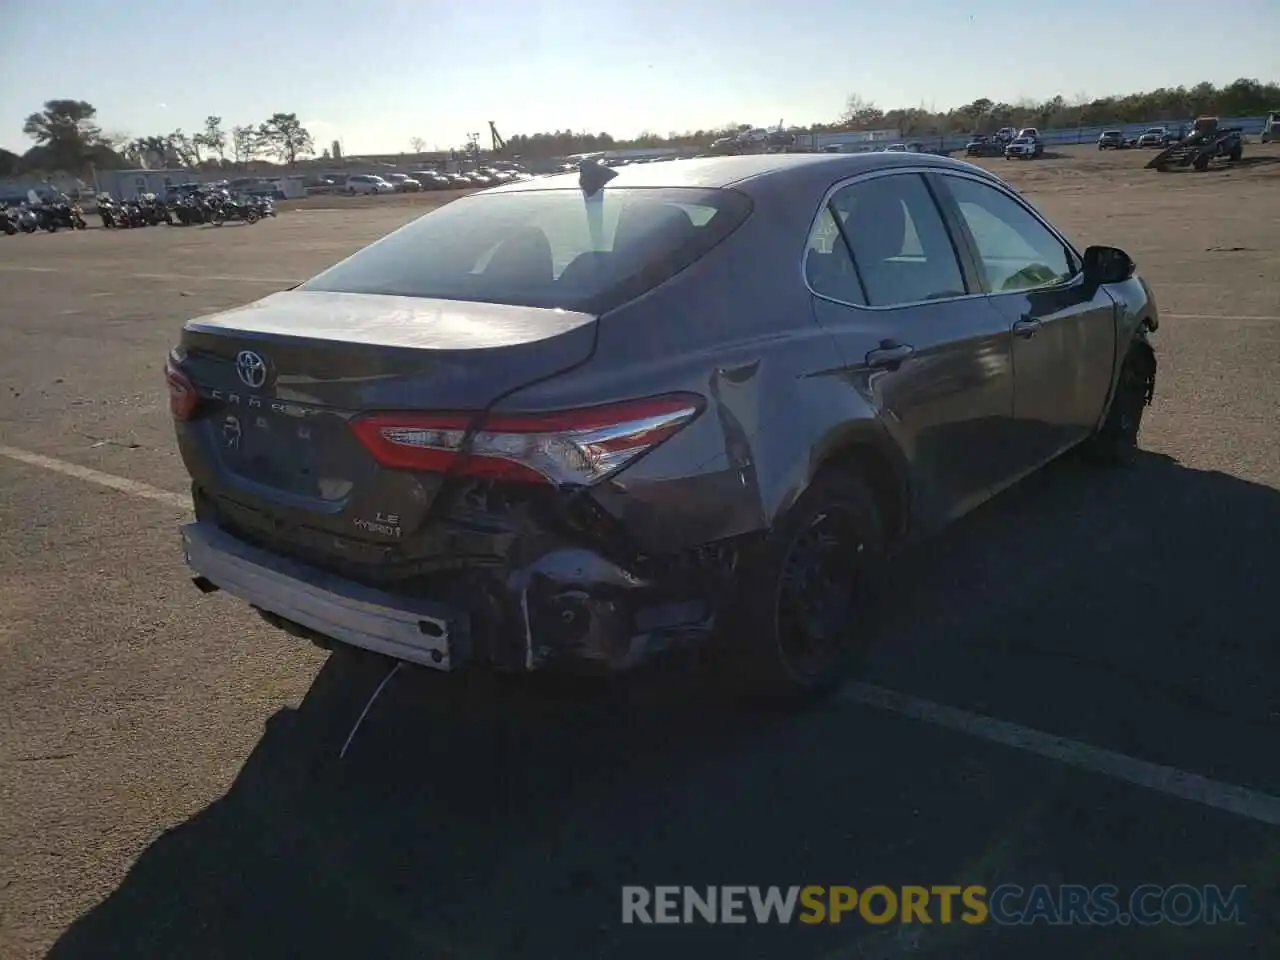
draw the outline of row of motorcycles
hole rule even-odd
[[[0,232],[11,236],[20,233],[30,234],[42,230],[55,233],[58,229],[82,230],[88,228],[79,205],[65,200],[50,202],[28,203],[0,208]]]
[[[98,197],[98,212],[105,229],[121,229],[152,226],[161,224],[183,226],[206,224],[221,226],[227,222],[255,223],[262,219],[277,216],[273,201],[267,196],[251,196],[235,197],[224,191],[192,192],[161,199],[152,194],[144,194],[133,200],[116,201],[106,194]]]

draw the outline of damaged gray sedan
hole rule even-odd
[[[191,478],[196,517],[181,533],[197,587],[238,596],[279,627],[327,646],[350,645],[440,670],[626,669],[664,649],[703,644],[728,673],[763,692],[803,693],[830,689],[864,651],[870,631],[861,609],[871,574],[891,550],[941,527],[1077,444],[1109,463],[1129,459],[1154,388],[1156,303],[1125,252],[1107,247],[1077,248],[995,176],[962,162],[916,154],[722,156],[544,178],[478,193],[433,211],[295,288],[186,325],[165,370],[179,447]]]

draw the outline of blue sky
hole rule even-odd
[[[23,119],[49,97],[85,99],[96,105],[104,130],[137,136],[198,129],[209,114],[222,116],[226,127],[259,121],[275,111],[297,112],[321,145],[340,136],[348,153],[407,150],[413,136],[440,147],[458,144],[492,118],[504,134],[566,128],[628,135],[742,123],[803,123],[835,119],[852,92],[885,107],[924,104],[942,109],[985,96],[998,100],[1115,93],[1208,80],[1222,84],[1243,75],[1269,81],[1280,73],[1280,4],[1273,0],[1232,0],[1207,6],[1186,0],[1090,0],[1033,4],[1011,0],[868,2],[861,0],[383,0],[318,0],[294,5],[275,0],[0,0],[7,42],[0,63],[0,145],[22,152],[31,142],[20,133]],[[1193,53],[1202,44],[1213,56]]]

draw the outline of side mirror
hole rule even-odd
[[[1091,283],[1098,284],[1120,283],[1132,277],[1136,269],[1136,265],[1126,252],[1118,248],[1106,246],[1090,246],[1084,251],[1082,264],[1085,279]]]

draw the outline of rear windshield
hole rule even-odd
[[[416,220],[300,286],[298,290],[391,295],[488,302],[599,313],[619,305],[655,287],[697,260],[739,227],[752,210],[749,198],[733,190],[698,188],[606,188],[588,202],[578,188],[482,194],[454,201]]]

